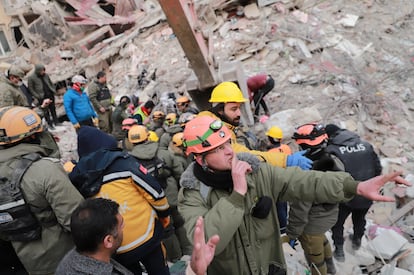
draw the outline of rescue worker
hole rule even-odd
[[[213,89],[209,102],[211,102],[213,106],[210,111],[203,111],[199,113],[199,116],[208,116],[222,120],[231,131],[232,139],[232,147],[235,152],[248,152],[269,163],[280,167],[293,166],[298,166],[305,170],[311,168],[312,161],[302,155],[306,152],[297,152],[291,155],[275,152],[266,152],[255,150],[249,141],[249,137],[239,126],[241,113],[240,108],[241,104],[247,101],[243,96],[241,91],[235,83],[231,82],[222,82]]]
[[[86,197],[108,198],[120,204],[120,213],[123,217],[125,225],[123,233],[123,239],[121,245],[117,250],[116,260],[135,274],[141,274],[142,270],[139,261],[143,263],[148,274],[169,274],[161,241],[165,227],[169,226],[169,206],[163,190],[159,184],[134,157],[117,149],[117,142],[113,137],[94,127],[82,126],[78,134],[78,152],[80,159],[69,175],[72,182],[80,191]]]
[[[107,85],[107,81],[106,74],[103,70],[97,73],[96,80],[92,81],[88,86],[88,92],[90,100],[93,106],[95,111],[97,112],[99,121],[98,126],[100,129],[107,133],[112,133],[112,96],[109,89]]]
[[[34,111],[24,107],[16,106],[0,108],[0,174],[5,178],[11,178],[14,172],[20,170],[16,166],[19,161],[24,158],[31,158],[35,160],[21,177],[20,186],[25,201],[29,207],[37,222],[26,226],[25,231],[8,231],[14,233],[7,233],[1,232],[1,236],[8,236],[13,239],[12,244],[18,256],[29,274],[54,274],[59,262],[63,257],[73,246],[70,230],[70,215],[83,199],[79,193],[71,183],[61,165],[59,159],[54,159],[49,157],[50,150],[41,145],[43,130],[40,117]],[[23,241],[23,237],[27,237],[28,233],[39,228],[41,233],[35,237]],[[37,155],[41,158],[32,158]],[[24,219],[23,225],[28,220]],[[2,226],[8,225],[2,222]]]
[[[380,175],[382,171],[380,160],[373,147],[370,143],[361,139],[357,134],[345,129],[341,129],[337,125],[329,124],[326,127],[326,131],[329,137],[326,151],[336,156],[343,162],[346,172],[350,173],[356,180],[365,180],[372,177]],[[352,248],[357,251],[361,245],[361,239],[364,234],[365,230],[366,221],[365,217],[372,203],[372,201],[360,196],[356,196],[350,202],[339,204],[339,210],[337,222],[332,228],[332,237],[335,247],[334,255],[335,259],[341,262],[345,261],[345,256],[343,248],[344,240],[343,233],[344,229],[343,225],[349,214],[352,214],[353,233],[350,237],[352,242]]]
[[[186,113],[186,112],[194,114],[198,114],[199,112],[199,110],[192,106],[191,105],[191,100],[186,96],[182,96],[178,98],[177,97],[176,103],[178,114]]]
[[[270,143],[270,147],[269,152],[277,152],[284,153],[288,155],[292,154],[290,147],[286,144],[282,144],[283,132],[278,126],[273,126],[265,133],[268,138],[268,142]],[[276,207],[277,207],[278,217],[281,233],[285,233],[286,229],[288,213],[288,207],[287,202],[277,202]]]
[[[299,200],[290,203],[289,216],[286,232],[290,239],[289,244],[294,248],[298,238],[304,251],[305,257],[311,269],[312,275],[336,274],[336,268],[333,259],[331,246],[325,234],[335,223],[338,215],[338,203],[315,203]],[[323,125],[316,123],[309,123],[297,127],[292,137],[302,150],[307,150],[306,156],[313,161],[313,170],[324,171],[344,171],[344,167],[341,161],[334,156],[326,152],[328,136]]]
[[[166,171],[168,174],[166,178],[166,186],[165,191],[171,210],[172,221],[174,228],[174,234],[168,238],[164,240],[166,246],[168,258],[171,262],[175,262],[180,259],[184,255],[191,255],[192,247],[191,249],[191,244],[188,239],[184,227],[184,221],[177,208],[177,200],[179,187],[179,180],[186,167],[183,162],[182,157],[176,154],[177,150],[173,144],[179,142],[179,137],[176,135],[182,135],[182,131],[172,136],[172,141],[168,135],[164,135],[160,141],[157,156],[165,162],[165,166],[170,168]]]
[[[152,118],[150,122],[148,127],[147,127],[150,131],[154,131],[157,135],[160,138],[165,131],[163,125],[164,127],[165,116],[164,112],[157,110],[159,111],[154,111],[151,116],[152,116]]]
[[[56,112],[55,99],[56,89],[49,76],[46,72],[45,66],[42,64],[36,64],[34,71],[28,78],[28,88],[30,92],[36,100],[40,106],[45,99],[49,99],[49,103],[47,107],[43,109],[44,116],[50,128],[53,130],[55,126],[59,123]]]
[[[132,151],[133,147],[133,144],[129,142],[128,137],[128,132],[131,127],[135,125],[138,125],[138,121],[136,119],[132,118],[127,118],[123,120],[122,125],[122,131],[123,131],[125,136],[124,137],[122,140],[121,144],[118,147],[126,151]]]
[[[87,80],[81,75],[76,75],[72,77],[72,87],[68,89],[64,95],[63,100],[66,113],[70,121],[73,125],[77,131],[82,126],[93,126],[98,127],[98,120],[97,115],[92,105],[88,96],[85,91],[85,87]]]
[[[24,71],[16,65],[12,65],[8,70],[6,75],[0,77],[0,107],[13,106],[23,106],[28,107],[28,103],[26,97],[20,89],[20,84],[22,79],[25,75]]]
[[[391,201],[395,199],[378,195],[379,189],[390,180],[409,185],[411,184],[400,177],[401,171],[357,183],[348,173],[334,172],[304,171],[294,166],[284,169],[261,162],[251,154],[235,154],[231,145],[231,131],[219,120],[206,116],[200,116],[187,123],[184,132],[184,143],[187,154],[194,154],[195,160],[186,170],[181,177],[178,201],[178,210],[184,218],[188,236],[192,236],[199,216],[204,216],[204,225],[207,239],[216,234],[220,236],[220,241],[217,245],[214,258],[208,269],[208,274],[284,274],[286,267],[282,250],[275,202],[279,200],[284,201],[302,200],[323,203],[327,202],[332,203],[351,199],[356,193],[376,200]]]
[[[173,125],[176,124],[177,118],[177,114],[175,113],[168,113],[165,118],[165,124],[168,128],[169,127]]]
[[[270,127],[266,133],[265,133],[268,138],[270,145],[269,151],[272,152],[272,151],[284,153],[288,155],[292,154],[292,151],[288,144],[283,144],[282,141],[283,137],[283,133],[282,129],[276,126],[271,126],[273,127]]]
[[[261,105],[264,110],[266,116],[270,116],[270,113],[264,98],[274,87],[275,83],[273,78],[269,74],[261,73],[256,75],[252,76],[247,79],[247,85],[249,92],[249,96],[250,102],[254,102],[254,114],[256,118],[259,114],[259,105]]]
[[[152,100],[148,100],[137,108],[136,109],[133,116],[131,116],[139,122],[137,123],[141,125],[145,125],[149,124],[149,117],[152,112],[155,105],[153,101]]]
[[[112,122],[112,135],[119,141],[123,140],[126,136],[125,133],[122,129],[122,127],[123,121],[129,117],[126,111],[127,108],[131,101],[129,97],[125,95],[120,98],[118,106],[117,105],[114,111],[113,111],[111,120]]]

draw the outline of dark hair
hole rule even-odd
[[[124,103],[123,102],[127,104],[129,104],[131,101],[130,97],[125,95],[121,97],[119,103],[120,104]]]
[[[97,73],[97,79],[101,79],[100,78],[105,76],[107,74],[103,71],[101,71]]]
[[[92,199],[87,199],[78,206],[72,214],[70,226],[73,240],[76,247],[77,251],[93,253],[97,251],[99,245],[108,234],[113,234],[117,227],[118,223],[117,217],[119,206],[117,202],[108,199],[100,198],[96,198]]]
[[[146,109],[153,108],[155,105],[153,101],[151,100],[147,100],[149,101],[145,102],[144,106]]]

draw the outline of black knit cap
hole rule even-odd
[[[329,137],[330,137],[336,133],[337,131],[341,129],[341,128],[334,124],[328,124],[325,126],[325,130],[328,136]]]

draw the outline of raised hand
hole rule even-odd
[[[394,181],[399,184],[403,184],[407,186],[411,186],[411,183],[407,181],[401,177],[402,171],[398,171],[389,174],[377,176],[368,180],[360,182],[357,187],[357,194],[365,197],[371,200],[375,201],[379,201],[392,202],[396,200],[391,197],[384,196],[379,194],[379,191],[386,182]]]

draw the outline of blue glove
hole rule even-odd
[[[295,239],[290,239],[289,241],[289,245],[294,249],[296,250],[295,246],[297,245],[297,240]]]
[[[304,170],[308,170],[312,168],[313,161],[303,156],[307,151],[305,150],[303,150],[287,156],[287,160],[286,165],[287,167],[294,166],[298,166],[302,169]]]

